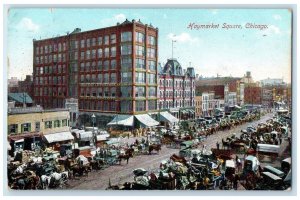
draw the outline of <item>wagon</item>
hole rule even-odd
[[[107,154],[106,161],[109,165],[113,165],[117,163],[118,159],[117,160],[118,155],[118,151],[116,150],[109,150]]]
[[[263,159],[264,156],[270,156],[273,162],[277,157],[278,157],[280,149],[280,146],[278,145],[262,144],[258,144],[257,148],[259,159]]]
[[[273,174],[269,172],[264,172],[262,173],[263,181],[263,185],[264,189],[275,190],[284,190],[285,188],[284,189],[284,184],[282,178],[279,177],[274,174]]]
[[[283,172],[280,170],[273,167],[269,165],[264,167],[264,171],[269,172],[281,178],[283,178],[285,176],[284,172]]]

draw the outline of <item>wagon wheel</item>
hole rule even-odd
[[[252,172],[251,172],[247,174],[246,177],[246,188],[249,189],[253,189],[255,187],[256,183],[256,178],[254,173]]]
[[[264,157],[264,155],[259,154],[258,156],[259,160],[262,160]]]

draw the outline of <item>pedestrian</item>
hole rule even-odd
[[[237,190],[238,182],[238,177],[237,173],[234,177],[233,183],[233,187],[236,191]]]
[[[218,150],[219,150],[219,146],[220,146],[219,142],[216,143],[217,149]]]
[[[282,137],[280,135],[279,139],[279,143],[281,146],[282,142]]]

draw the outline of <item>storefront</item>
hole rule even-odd
[[[55,151],[56,150],[59,150],[61,144],[65,144],[73,142],[74,138],[74,136],[70,133],[72,132],[58,132],[60,133],[55,133],[44,135],[44,139],[46,140],[48,148],[49,147],[53,147]]]

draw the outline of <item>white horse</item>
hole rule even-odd
[[[27,167],[27,163],[25,163],[21,165],[17,167],[17,168],[14,172],[14,174],[20,175],[18,174],[23,174],[24,171]]]
[[[54,180],[54,184],[59,186],[60,187],[64,184],[65,184],[69,177],[69,172],[67,171],[65,171],[61,173],[54,172],[54,173],[50,175],[50,178]]]
[[[48,189],[49,185],[50,185],[51,177],[46,175],[42,175],[40,181],[41,181],[42,189]]]

